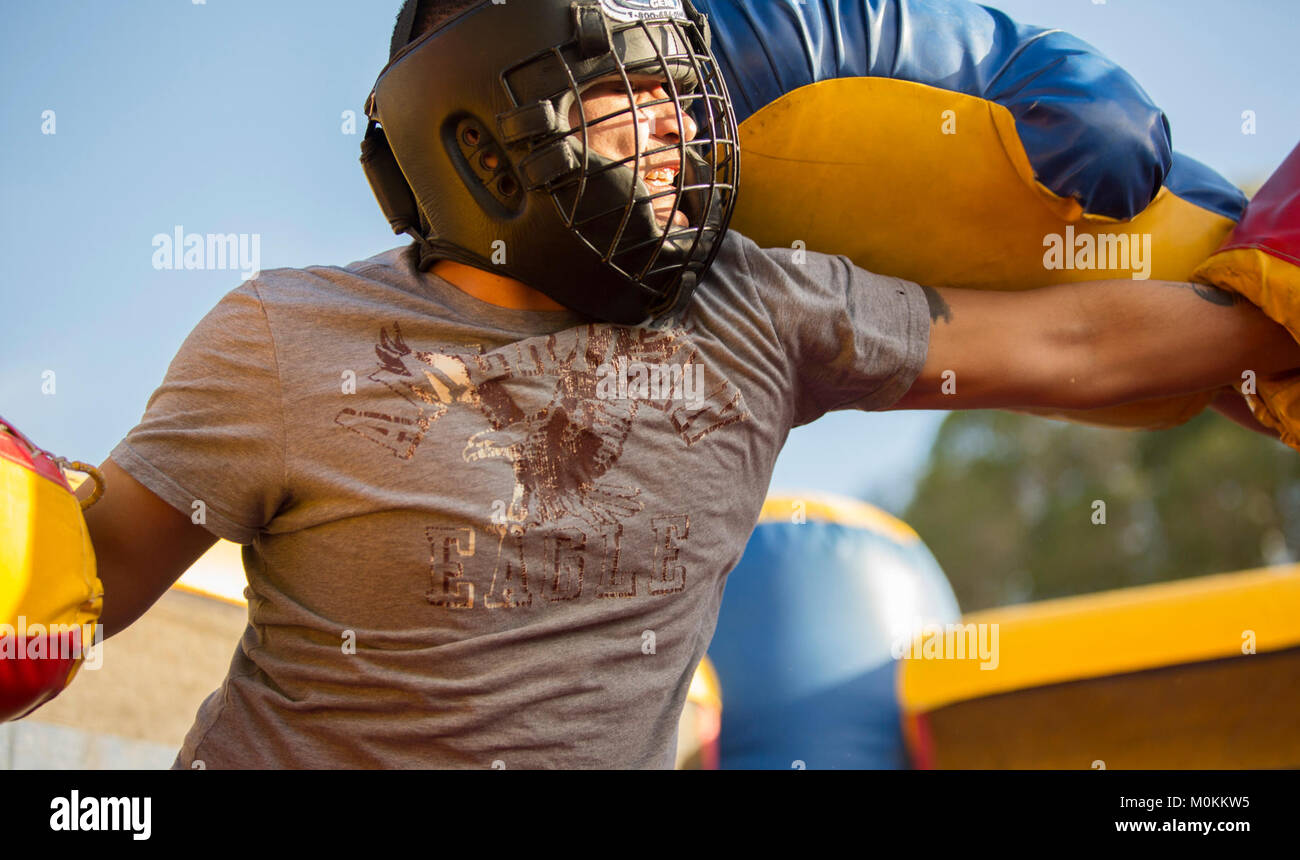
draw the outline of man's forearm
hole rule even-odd
[[[1085,348],[1079,358],[1082,372],[1092,377],[1098,406],[1240,385],[1250,372],[1259,377],[1300,367],[1300,346],[1288,332],[1252,304],[1224,290],[1202,284],[1161,281],[1106,281],[1068,286],[1079,329],[1073,334]]]
[[[1069,410],[1097,409],[1141,400],[1172,397],[1240,385],[1247,370],[1260,377],[1300,367],[1300,347],[1286,330],[1245,300],[1211,286],[1165,281],[1112,280],[1058,285],[1018,292],[923,287],[929,305],[931,329],[925,364],[908,392],[891,409],[1047,408]]]

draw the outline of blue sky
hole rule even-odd
[[[187,232],[261,234],[261,268],[348,263],[402,243],[389,232],[357,163],[359,136],[341,133],[342,112],[359,109],[386,55],[397,0],[209,0],[105,0],[97,3],[47,0],[10,6],[0,41],[0,65],[6,84],[0,111],[5,156],[0,163],[0,241],[6,265],[0,283],[5,309],[0,330],[0,413],[55,453],[98,463],[135,423],[183,339],[203,314],[241,279],[235,271],[158,271],[152,266],[152,237],[182,224]],[[1241,183],[1261,180],[1300,141],[1299,32],[1294,5],[1282,0],[1180,0],[1009,0],[997,6],[1019,20],[1072,31],[1129,69],[1171,118],[1175,146]],[[778,465],[773,487],[819,489],[894,501],[904,500],[942,416],[936,413],[836,414],[795,432]],[[1257,111],[1258,134],[1241,135],[1241,112]],[[42,112],[55,110],[56,134],[41,134]],[[42,394],[43,373],[53,370],[56,393]]]

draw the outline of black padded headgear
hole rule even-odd
[[[375,195],[395,232],[407,232],[421,243],[421,269],[443,257],[515,278],[573,310],[610,322],[635,325],[683,308],[716,255],[734,208],[739,168],[735,115],[710,47],[708,20],[686,0],[483,0],[410,43],[417,2],[408,0],[399,17],[390,59],[367,101],[368,126],[360,158]],[[588,146],[588,126],[634,110],[635,94],[628,76],[649,75],[661,78],[668,98],[636,105],[637,110],[669,102],[681,131],[693,120],[697,135],[615,161]],[[612,77],[626,88],[628,106],[605,117],[586,117],[580,98],[587,85]],[[653,195],[640,177],[644,158],[679,163],[676,188]],[[675,195],[668,223],[661,227],[652,208],[653,198]],[[678,208],[690,219],[687,228],[672,223]],[[580,119],[569,128],[569,108],[577,102]]]

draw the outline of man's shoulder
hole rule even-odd
[[[747,236],[733,228],[729,228],[724,235],[715,262],[722,261],[728,265],[745,267],[745,255],[758,249],[756,243]]]
[[[758,248],[753,241],[733,228],[728,228],[718,244],[717,250],[702,286],[712,283],[714,289],[727,289],[722,284],[727,284],[733,287],[744,280],[749,271],[748,256],[756,252]]]
[[[807,275],[804,263],[814,257],[819,261],[826,256],[805,249],[802,242],[794,241],[790,247],[762,245],[734,228],[727,231],[719,247],[708,277],[714,289],[722,292],[739,291],[749,295],[756,292],[762,294],[773,287],[773,282],[779,278],[796,284]]]
[[[732,277],[756,276],[766,274],[765,270],[773,267],[797,274],[801,271],[802,264],[811,259],[823,262],[839,255],[820,253],[807,248],[804,242],[796,239],[788,245],[761,244],[732,227],[725,234],[713,265]]]
[[[408,244],[383,251],[371,257],[350,263],[342,267],[312,267],[335,269],[358,275],[367,273],[371,276],[385,272],[389,277],[405,279],[420,278],[419,257],[416,246],[412,243]]]
[[[407,245],[386,250],[368,258],[351,262],[345,265],[316,265],[300,267],[284,267],[263,270],[250,280],[261,290],[291,289],[295,285],[324,281],[334,283],[344,283],[359,280],[381,281],[392,283],[418,281],[420,276],[413,246]]]
[[[429,287],[425,276],[420,272],[414,247],[409,245],[386,250],[367,258],[340,265],[319,265],[265,269],[230,292],[232,296],[241,293],[255,299],[274,320],[284,324],[300,319],[317,320],[340,314],[346,316],[355,313],[359,303],[389,305],[427,296]]]

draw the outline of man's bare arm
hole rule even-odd
[[[124,471],[110,457],[99,466],[105,480],[105,495],[85,512],[85,517],[96,559],[98,574],[104,586],[103,610],[100,621],[107,639],[136,621],[215,541],[216,537],[162,500]],[[78,498],[88,497],[94,482],[85,480],[77,491]]]
[[[1112,280],[1055,286],[1021,292],[996,292],[925,287],[930,306],[931,342],[925,365],[911,389],[891,409],[956,409],[1038,407],[1065,409],[1091,409],[1164,396],[1172,396],[1240,384],[1244,370],[1260,376],[1300,367],[1300,347],[1285,329],[1248,302],[1213,286],[1165,281]]]

